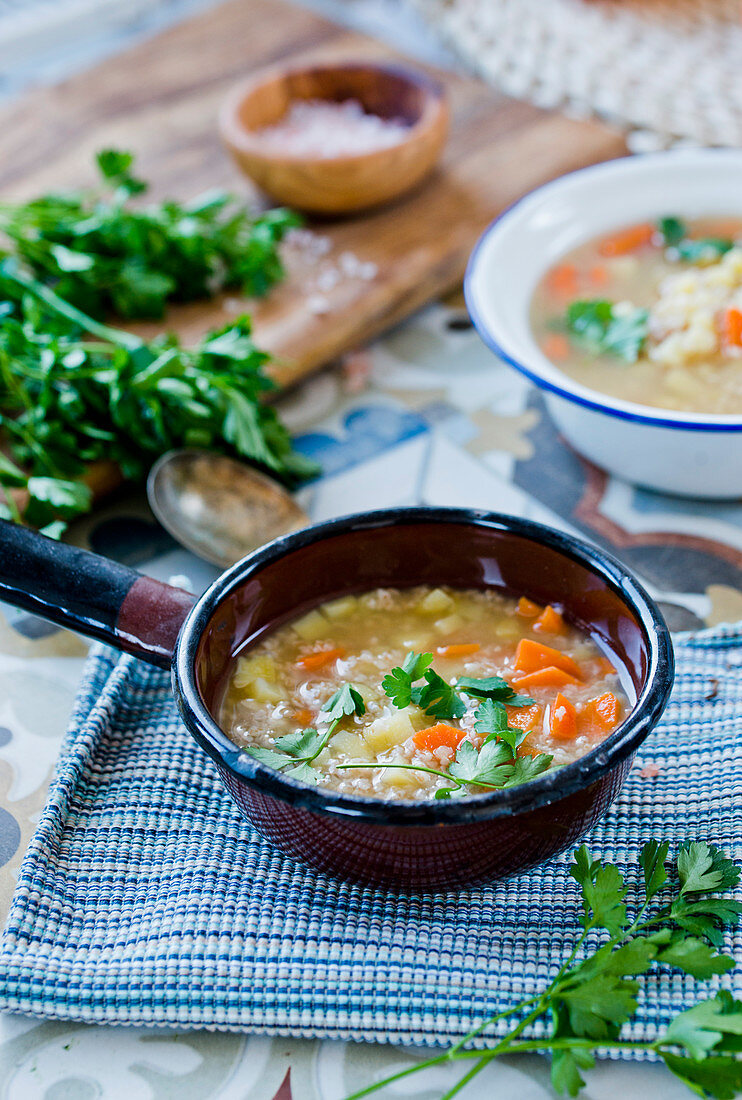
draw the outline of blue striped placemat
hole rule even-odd
[[[46,807],[23,864],[0,953],[0,1007],[23,1013],[88,1022],[238,1029],[266,1034],[434,1044],[460,1037],[485,1016],[531,995],[555,971],[577,934],[577,896],[565,856],[514,879],[459,893],[405,895],[336,881],[283,856],[242,820],[209,761],[182,728],[170,695],[168,675],[100,648],[90,658]],[[677,843],[689,836],[718,842],[739,861],[742,852],[742,625],[676,637],[678,680],[663,722],[645,745],[615,806],[587,840],[597,853],[619,864],[636,882],[636,856],[643,841],[655,835]],[[693,982],[678,973],[660,972],[650,978],[633,1029],[634,1037],[650,1037],[675,1012],[693,1000]],[[739,971],[730,980],[742,994]]]

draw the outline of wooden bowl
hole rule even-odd
[[[385,203],[410,190],[430,172],[439,156],[447,134],[449,113],[443,88],[424,73],[400,66],[361,62],[337,64],[328,63],[299,68],[273,68],[261,71],[233,91],[221,108],[219,123],[221,136],[241,170],[275,200],[306,211],[325,214],[348,213]],[[358,100],[367,112],[389,119],[402,119],[410,126],[407,136],[396,144],[372,152],[326,157],[277,155],[273,149],[268,150],[257,131],[280,121],[293,101],[314,99],[341,102],[350,99]]]

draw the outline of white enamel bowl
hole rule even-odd
[[[591,461],[628,481],[667,493],[706,498],[732,498],[742,496],[742,417],[678,412],[627,402],[587,388],[565,375],[543,355],[530,329],[529,312],[533,290],[545,271],[577,245],[622,226],[653,220],[667,214],[689,217],[742,214],[742,151],[697,149],[627,157],[572,173],[537,189],[508,209],[485,231],[471,255],[465,279],[465,296],[471,318],[482,339],[492,350],[543,390],[549,413],[566,439]]]

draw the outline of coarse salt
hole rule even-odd
[[[295,100],[284,115],[278,122],[255,131],[267,151],[275,154],[328,159],[341,156],[363,154],[392,146],[404,140],[410,128],[402,119],[387,119],[365,111],[359,101],[351,99],[340,102],[321,100]]]

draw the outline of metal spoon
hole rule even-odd
[[[307,525],[310,519],[287,491],[269,477],[229,457],[195,449],[184,449],[167,452],[152,466],[147,483],[147,494],[152,511],[161,524],[177,541],[202,558],[221,567],[228,567],[255,549],[276,537]]]

